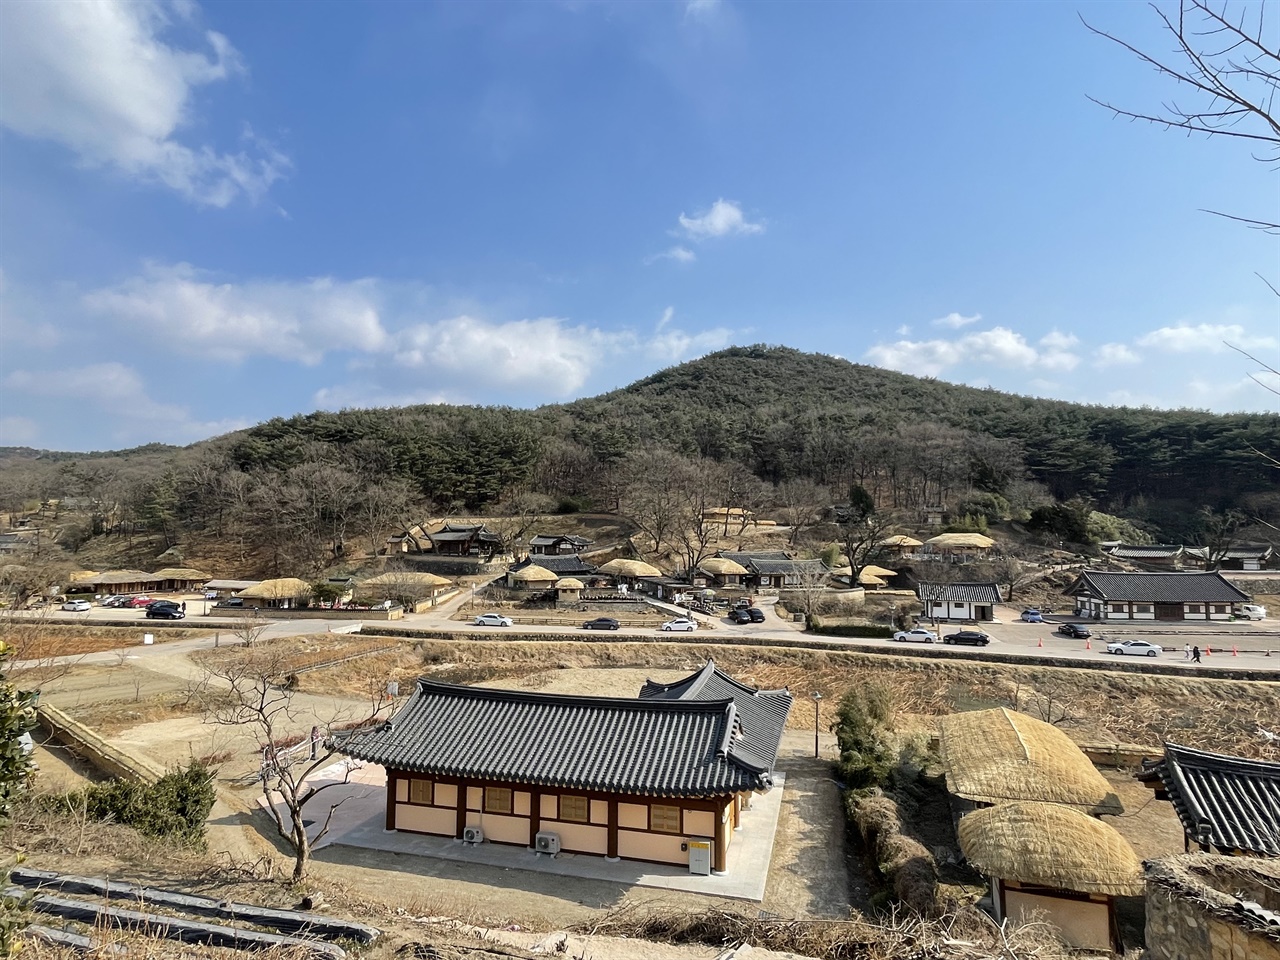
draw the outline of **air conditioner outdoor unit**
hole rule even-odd
[[[539,853],[547,853],[553,855],[560,853],[560,838],[557,833],[548,831],[544,831],[536,833],[535,844],[535,850]]]
[[[462,840],[466,843],[480,843],[484,841],[483,829],[479,826],[468,826],[464,828]]]

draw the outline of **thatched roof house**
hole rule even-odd
[[[135,570],[111,570],[82,577],[78,575],[72,579],[73,589],[124,594],[144,593],[158,590],[160,582],[154,574]]]
[[[984,553],[992,548],[996,544],[993,539],[984,535],[976,533],[948,533],[929,538],[923,545],[929,552],[946,554],[951,553]]]
[[[556,582],[558,578],[557,574],[537,564],[528,564],[517,569],[513,569],[508,572],[507,579],[508,586],[517,589],[535,589],[548,587]]]
[[[259,607],[268,607],[286,609],[297,606],[309,599],[312,593],[311,585],[305,581],[298,578],[278,578],[263,581],[236,594],[236,596],[244,601],[246,606]]]
[[[658,577],[662,575],[659,569],[643,561],[619,558],[607,562],[599,568],[599,572],[612,576],[633,579],[651,577]]]
[[[172,567],[160,569],[151,575],[159,581],[159,590],[170,592],[183,592],[192,591],[202,588],[211,578],[211,574],[192,568]]]
[[[1063,804],[1091,814],[1120,814],[1124,809],[1107,782],[1075,743],[1056,727],[1026,715],[1002,708],[952,714],[942,719],[940,744],[948,789],[955,796],[974,805],[984,806],[1011,801],[1039,801]]]
[[[446,578],[428,572],[408,571],[391,571],[364,580],[355,587],[355,594],[363,598],[373,598],[381,600],[391,599],[407,604],[413,601],[431,599],[452,586],[452,582]]]
[[[1000,804],[968,814],[960,822],[957,833],[962,851],[971,864],[992,878],[992,899],[997,921],[1007,917],[1021,923],[1038,914],[1057,928],[1064,941],[1079,948],[1113,949],[1114,897],[1140,896],[1144,893],[1143,865],[1127,841],[1110,825],[1058,803],[1022,802]]]
[[[586,587],[582,581],[575,578],[568,577],[558,580],[555,585],[557,591],[580,591]]]

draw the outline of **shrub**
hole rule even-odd
[[[864,789],[885,783],[894,764],[895,754],[885,735],[891,729],[892,695],[886,687],[876,682],[851,688],[841,701],[835,726],[840,753],[837,767],[846,785],[853,789]]]
[[[950,521],[942,530],[946,533],[973,533],[986,534],[988,530],[988,524],[987,517],[980,513],[966,513]]]
[[[132,827],[147,836],[198,847],[204,846],[204,825],[215,800],[212,771],[199,761],[192,761],[187,767],[169,772],[152,784],[120,780],[90,786],[61,796],[56,800],[72,809],[83,809],[87,817],[101,821],[112,821]]]
[[[856,638],[892,638],[894,632],[892,628],[873,624],[828,624],[818,617],[811,617],[808,629],[810,632],[822,635]]]
[[[557,515],[562,515],[578,513],[583,510],[583,505],[581,501],[573,497],[566,496],[560,498],[555,506],[554,511]]]

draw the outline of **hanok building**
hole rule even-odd
[[[164,568],[152,574],[158,581],[157,591],[161,592],[188,593],[200,591],[211,578],[209,574],[192,568]]]
[[[473,556],[486,556],[491,557],[501,551],[501,538],[495,533],[488,531],[483,524],[459,524],[445,523],[440,530],[427,533],[433,550],[437,555],[462,557]]]
[[[1155,544],[1137,545],[1120,543],[1108,548],[1106,552],[1113,558],[1149,567],[1155,567],[1166,570],[1181,570],[1186,552],[1181,545],[1169,544]]]
[[[738,564],[747,571],[740,578],[741,586],[749,590],[777,590],[801,586],[815,579],[825,579],[830,572],[822,560],[795,560],[782,551],[742,552],[719,551],[716,557]]]
[[[995,606],[1002,602],[998,584],[993,582],[945,583],[919,582],[916,588],[917,595],[924,607],[923,619],[978,621],[989,622],[994,620]]]
[[[598,572],[595,566],[582,560],[577,554],[558,556],[546,555],[535,558],[528,557],[511,566],[508,572],[515,573],[531,565],[535,565],[549,571],[559,577],[567,577],[590,578]]]
[[[235,594],[236,598],[240,599],[245,607],[260,609],[295,609],[305,607],[311,599],[312,589],[310,584],[299,578],[279,578],[265,580]]]
[[[569,535],[533,535],[528,542],[529,554],[537,556],[577,555],[590,547],[593,541],[579,536]]]
[[[727,676],[710,661],[699,671],[675,684],[646,683],[636,699],[587,697],[450,685],[421,678],[407,704],[388,723],[349,735],[338,744],[350,756],[384,766],[387,774],[386,829],[524,846],[544,853],[562,851],[698,867],[696,853],[710,850],[708,869],[725,872],[730,843],[753,794],[772,789],[777,750],[793,698],[787,690],[758,691]]]
[[[1238,545],[1217,549],[1206,547],[1189,547],[1184,550],[1188,560],[1205,569],[1215,569],[1245,571],[1265,571],[1275,558],[1275,550],[1269,545],[1256,545]]]
[[[207,581],[204,585],[206,598],[224,600],[234,596],[238,593],[258,585],[262,581],[254,580],[213,579]]]
[[[1125,573],[1085,570],[1064,593],[1074,598],[1074,615],[1101,620],[1227,620],[1237,613],[1239,605],[1251,601],[1249,596],[1215,572],[1151,572]]]
[[[78,592],[92,591],[97,593],[128,594],[140,594],[156,592],[160,589],[160,582],[154,574],[133,570],[114,570],[78,576],[73,579],[70,590]]]
[[[1189,852],[1193,844],[1202,851],[1239,856],[1280,857],[1280,763],[1249,759],[1203,751],[1166,742],[1164,758],[1145,762],[1137,778],[1155,792],[1157,798],[1171,802],[1184,828],[1184,845]]]

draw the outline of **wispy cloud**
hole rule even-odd
[[[24,137],[55,142],[71,150],[84,165],[110,167],[139,180],[162,184],[195,203],[223,208],[242,195],[255,201],[291,168],[289,159],[245,126],[236,151],[221,151],[208,144],[191,144],[179,138],[179,130],[193,121],[192,94],[199,88],[247,72],[242,59],[224,34],[195,29],[196,3],[161,4],[155,0],[99,0],[95,2],[17,2],[0,4],[0,85],[6,93],[0,100],[0,125]],[[180,30],[199,44],[179,47],[163,36]]]
[[[693,251],[681,245],[675,245],[662,252],[648,256],[644,261],[645,265],[650,265],[661,260],[671,260],[683,264],[693,263],[697,258]]]
[[[976,314],[969,316],[965,316],[956,312],[953,312],[941,318],[932,321],[932,325],[953,329],[959,329],[973,324],[981,320],[981,314]]]
[[[1177,353],[1224,352],[1230,349],[1228,343],[1244,349],[1274,349],[1280,346],[1280,340],[1275,336],[1253,334],[1240,324],[1206,323],[1195,324],[1181,323],[1176,325],[1161,327],[1138,338],[1136,343],[1140,346]]]
[[[1101,367],[1106,367],[1135,364],[1140,361],[1139,356],[1127,345],[1119,343],[1104,343],[1092,355],[1092,362]]]
[[[764,233],[765,224],[748,222],[739,204],[722,199],[717,200],[709,209],[702,213],[691,217],[681,213],[678,219],[680,228],[689,239],[696,241],[731,235],[752,235]]]

